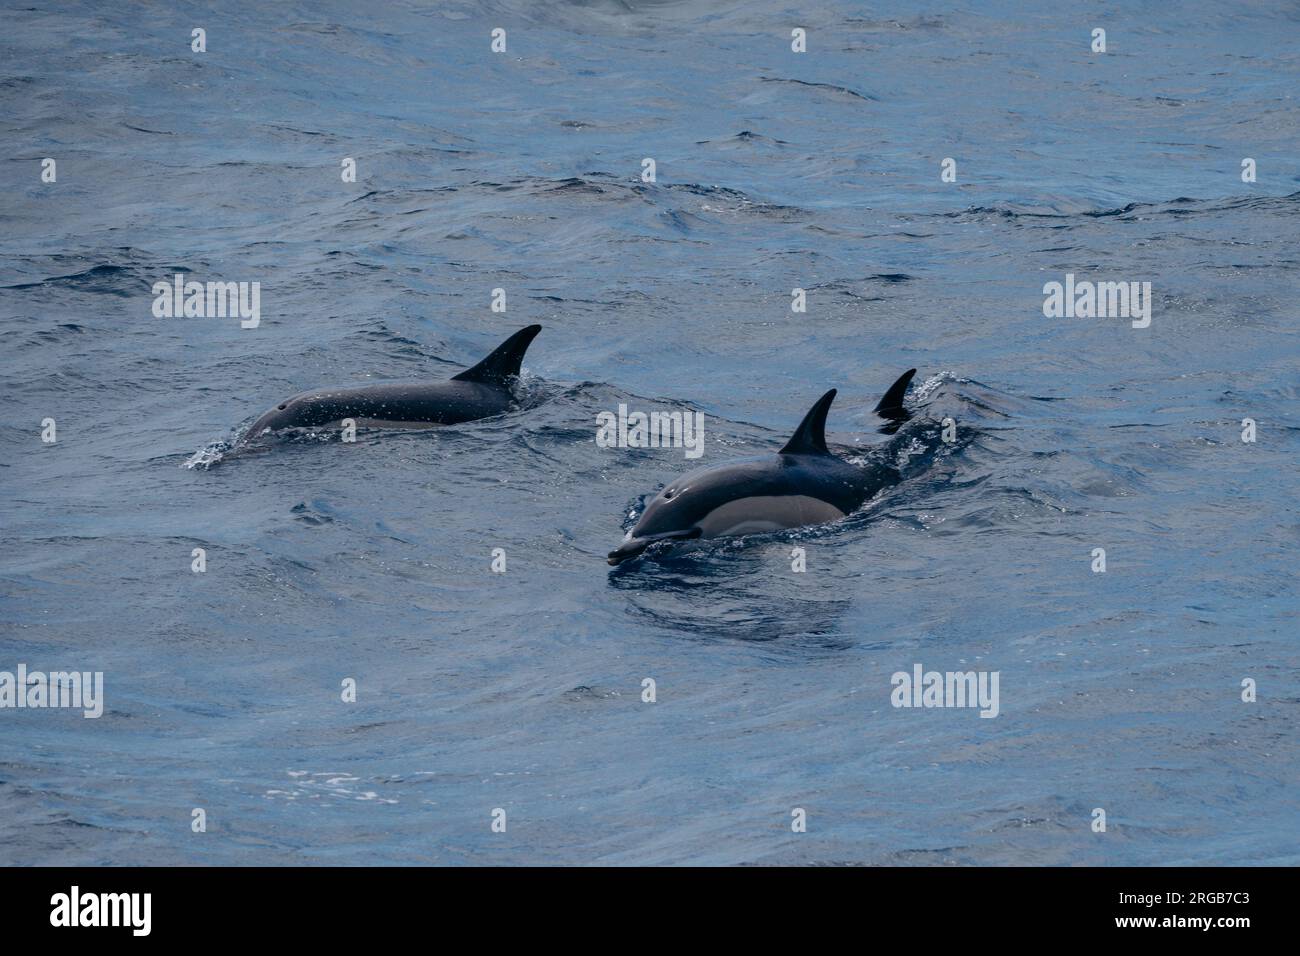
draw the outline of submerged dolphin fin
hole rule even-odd
[[[830,455],[825,439],[825,423],[828,410],[837,393],[837,389],[831,389],[816,402],[805,416],[793,435],[784,447],[780,450],[780,454],[813,454]]]
[[[509,377],[518,376],[524,355],[533,339],[543,328],[539,325],[530,325],[513,334],[484,359],[474,366],[454,376],[452,380],[475,382],[496,385],[503,385]]]
[[[906,390],[917,370],[914,368],[907,371],[895,381],[882,398],[874,410],[880,417],[894,418],[907,417],[903,402]]]

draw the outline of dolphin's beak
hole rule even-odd
[[[616,549],[608,554],[607,560],[610,565],[617,565],[642,553],[652,543],[651,539],[629,537]]]
[[[610,565],[616,565],[639,555],[645,551],[649,546],[660,541],[675,540],[687,540],[700,537],[702,533],[701,528],[693,527],[689,529],[637,537],[630,534],[618,548],[609,553],[607,560]]]

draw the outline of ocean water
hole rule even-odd
[[[0,864],[1294,864],[1300,862],[1297,454],[1300,450],[1300,13],[1293,4],[674,3],[219,4],[220,11],[36,0],[0,12],[0,312],[5,413],[0,422],[0,669],[103,671],[105,712],[0,709]],[[612,568],[604,562],[646,497],[688,468],[779,449],[814,399],[835,386],[829,440],[846,457],[900,465],[906,480],[840,524],[713,543]],[[437,431],[362,430],[354,444],[324,434],[232,454],[243,427],[288,394],[322,385],[445,379],[533,321],[545,326],[528,354],[516,412]],[[695,409],[705,414],[705,450],[598,448],[596,416],[624,404],[637,411]],[[153,317],[151,286],[180,272],[195,280],[260,282],[261,320]],[[892,674],[924,670],[998,672],[1000,713],[891,706]],[[1066,278],[1151,283],[1151,319],[1045,317],[1044,284]],[[913,419],[888,436],[870,411],[888,383],[914,366]],[[807,53],[791,51],[792,28],[807,29]]]

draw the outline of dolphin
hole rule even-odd
[[[531,325],[516,332],[479,363],[444,382],[379,384],[348,388],[324,388],[294,395],[261,416],[246,433],[246,439],[258,438],[267,432],[287,428],[320,426],[350,418],[361,424],[388,426],[419,424],[450,425],[497,415],[509,409],[514,403],[508,380],[518,375],[525,352],[542,326]]]
[[[880,490],[901,480],[898,471],[885,465],[855,466],[830,453],[825,440],[825,418],[838,391],[832,388],[813,405],[787,443],[777,454],[738,460],[691,471],[668,484],[651,502],[619,547],[607,555],[612,566],[637,556],[654,543],[757,533],[830,522],[847,516]],[[895,424],[910,417],[903,405],[904,394],[916,370],[910,369],[893,384],[874,411]]]

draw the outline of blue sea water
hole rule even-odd
[[[106,712],[0,709],[0,864],[1293,864],[1300,862],[1297,454],[1300,450],[1300,14],[1294,4],[698,2],[220,3],[215,10],[35,0],[0,11],[0,376],[7,402],[0,426],[0,669],[103,671]],[[690,467],[778,449],[813,401],[835,386],[829,439],[844,455],[902,465],[907,480],[841,524],[711,544],[610,569],[605,560],[645,497]],[[545,326],[528,354],[517,412],[439,431],[363,430],[352,445],[326,436],[230,455],[242,427],[286,395],[316,386],[446,378],[530,322]],[[153,317],[151,286],[180,272],[193,279],[260,282],[262,322]],[[597,447],[595,415],[618,408],[703,411],[706,453]],[[914,667],[999,673],[1001,713],[891,707],[891,675]],[[1066,277],[1152,283],[1152,323],[1043,316],[1043,284]],[[891,438],[871,412],[884,387],[914,366],[913,420]],[[807,29],[807,53],[791,52],[794,27]],[[42,158],[57,160],[57,182],[41,182]],[[960,440],[935,440],[948,417]]]

